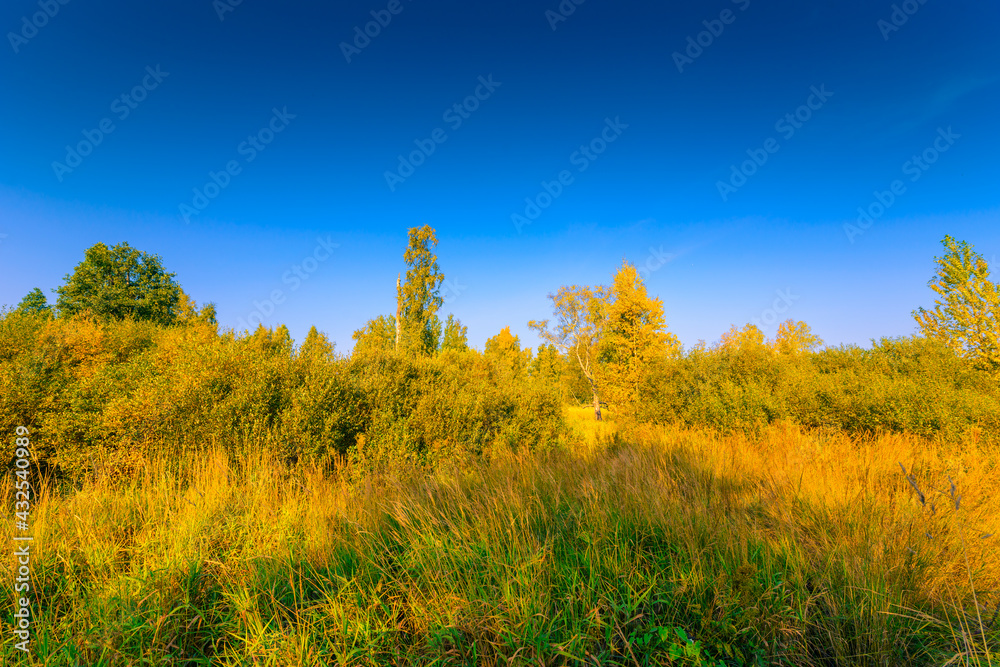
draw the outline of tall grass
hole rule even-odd
[[[494,451],[488,461],[354,478],[341,468],[288,464],[264,451],[203,453],[184,460],[141,461],[132,476],[93,475],[73,489],[44,485],[31,514],[35,540],[32,665],[325,665],[348,664],[894,665],[995,664],[1000,633],[990,618],[1000,599],[1000,556],[989,533],[1000,533],[997,450],[973,440],[946,446],[904,434],[855,439],[776,423],[755,439],[670,427],[636,427],[626,441],[608,422],[592,430],[582,411],[571,411],[566,420],[580,442],[576,451]],[[18,661],[10,629],[14,595],[2,589],[2,654],[8,665]],[[6,477],[1,490],[6,503],[14,502],[11,481]],[[11,526],[0,529],[10,545]]]

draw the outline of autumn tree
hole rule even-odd
[[[52,311],[45,295],[40,288],[36,287],[25,296],[18,305],[16,309],[19,312],[33,314],[50,315]]]
[[[790,356],[813,351],[822,344],[822,340],[811,332],[810,327],[803,321],[794,322],[790,319],[780,323],[772,345],[773,349],[780,354]]]
[[[552,344],[544,343],[538,346],[537,351],[529,366],[529,373],[533,380],[553,389],[561,394],[561,387],[563,363],[559,350]]]
[[[768,343],[764,334],[756,325],[747,323],[741,330],[732,324],[729,331],[723,334],[715,348],[718,351],[734,353],[763,353],[770,352],[771,348]]]
[[[354,353],[365,353],[374,351],[385,352],[391,351],[395,348],[396,332],[396,319],[391,316],[381,316],[371,320],[361,329],[355,331],[352,336],[354,342]]]
[[[176,321],[187,324],[194,323],[205,323],[211,325],[217,325],[217,318],[216,307],[214,303],[207,303],[199,309],[196,301],[195,301],[182,290],[180,290],[178,302],[176,308]]]
[[[399,348],[407,353],[428,354],[436,351],[441,332],[441,324],[436,314],[443,302],[439,289],[444,277],[440,271],[434,251],[437,241],[434,229],[426,225],[420,228],[410,228],[409,233],[409,243],[403,257],[408,267],[405,282],[397,284],[397,301],[400,324],[399,333]]]
[[[526,371],[531,359],[531,349],[522,350],[519,337],[512,334],[509,326],[503,329],[495,336],[487,340],[483,356],[493,361],[499,369],[513,377],[518,377]]]
[[[60,315],[73,315],[86,310],[103,319],[126,319],[146,320],[162,324],[171,324],[176,320],[181,291],[179,286],[174,280],[175,274],[166,271],[159,256],[145,253],[122,243],[110,248],[101,242],[86,250],[83,262],[76,266],[74,272],[65,276],[65,285],[58,288],[57,307]]]
[[[989,280],[990,271],[986,261],[966,241],[958,241],[946,235],[942,241],[946,254],[935,258],[937,269],[928,286],[939,296],[933,310],[917,309],[913,314],[924,335],[931,339],[942,342],[962,357],[968,359],[978,367],[994,372],[1000,371],[1000,295],[997,284]]]
[[[330,342],[327,336],[321,332],[313,325],[309,330],[306,337],[298,351],[298,358],[303,359],[330,361],[334,360],[334,352],[335,348],[334,344]]]
[[[639,405],[639,389],[651,366],[668,358],[676,358],[680,353],[680,343],[675,335],[666,331],[662,300],[648,296],[646,287],[635,266],[623,261],[604,302],[603,328],[600,343],[598,372],[609,403],[626,416],[634,415]]]
[[[552,301],[555,320],[530,321],[528,327],[537,332],[540,338],[574,359],[589,384],[592,395],[595,419],[602,420],[598,387],[595,375],[599,343],[603,325],[605,288],[573,285],[560,287],[556,294],[550,294],[548,298]]]
[[[468,349],[467,327],[463,326],[460,320],[449,314],[444,326],[443,338],[440,346],[442,352],[450,350],[459,351],[464,351]]]

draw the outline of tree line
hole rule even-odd
[[[920,335],[875,341],[871,348],[823,345],[804,322],[785,321],[770,340],[754,324],[729,329],[716,344],[684,348],[668,327],[662,301],[650,295],[636,268],[624,260],[607,285],[566,285],[550,295],[551,315],[527,323],[542,341],[536,349],[526,348],[508,326],[487,340],[482,352],[469,347],[466,327],[452,314],[444,315],[435,231],[426,226],[411,229],[403,259],[406,269],[397,276],[395,312],[374,317],[354,333],[352,354],[336,355],[333,344],[314,327],[297,347],[284,326],[247,332],[220,331],[213,303],[198,307],[156,257],[125,245],[93,245],[59,288],[54,306],[35,288],[13,309],[0,310],[0,428],[27,423],[42,431],[51,459],[73,469],[90,466],[92,452],[196,447],[210,441],[230,448],[267,441],[290,457],[343,456],[371,466],[397,458],[427,462],[483,455],[496,447],[546,447],[570,443],[574,437],[561,409],[566,403],[591,406],[596,420],[608,409],[620,425],[669,422],[753,434],[780,420],[856,433],[908,431],[929,437],[1000,437],[1000,392],[997,388],[1000,295],[983,258],[968,243],[945,237],[931,286],[938,298],[932,308],[914,311]]]

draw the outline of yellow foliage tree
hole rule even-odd
[[[722,335],[716,349],[720,351],[736,353],[760,352],[770,350],[764,334],[756,325],[746,324],[742,330],[738,330],[735,325],[731,325],[730,330]]]
[[[531,349],[521,350],[519,336],[512,335],[509,326],[501,330],[499,334],[487,340],[485,345],[484,356],[493,361],[502,372],[507,373],[514,377],[518,377],[526,370],[531,359]]]
[[[929,285],[939,296],[932,311],[920,308],[913,313],[925,336],[944,343],[962,357],[970,360],[978,367],[994,372],[1000,371],[1000,295],[997,284],[989,280],[990,272],[986,261],[966,241],[957,241],[948,235],[941,241],[946,251],[942,257],[934,258],[938,268]]]
[[[640,399],[639,390],[645,376],[652,365],[664,359],[679,356],[681,344],[675,335],[666,331],[662,300],[648,295],[645,285],[635,266],[623,261],[603,304],[603,334],[600,346],[599,377],[610,405],[626,418],[636,413]]]
[[[772,344],[773,349],[781,355],[796,355],[812,351],[822,343],[821,339],[812,333],[810,327],[803,321],[795,322],[789,319],[779,325],[775,338]]]

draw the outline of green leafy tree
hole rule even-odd
[[[450,350],[461,351],[468,350],[467,327],[463,326],[460,321],[450,313],[445,324],[441,347],[442,352]]]
[[[943,256],[935,258],[937,269],[928,286],[939,296],[933,310],[917,309],[913,314],[924,335],[933,340],[942,342],[963,358],[969,359],[978,367],[994,372],[1000,371],[1000,295],[997,284],[989,280],[990,272],[987,262],[966,241],[958,241],[946,235],[942,241],[945,251]]]
[[[541,339],[559,349],[562,353],[575,359],[591,390],[594,410],[596,420],[602,420],[598,383],[595,372],[604,319],[605,288],[573,285],[560,287],[556,294],[550,294],[548,298],[552,301],[555,320],[530,321],[528,326],[537,332]]]
[[[25,296],[18,305],[16,310],[23,313],[47,315],[50,315],[52,311],[46,297],[40,288],[36,287]]]
[[[651,298],[635,266],[623,261],[604,302],[603,334],[600,344],[599,373],[609,401],[624,417],[635,415],[639,405],[639,389],[647,372],[652,365],[666,358],[680,356],[680,341],[671,333],[667,332],[662,301],[658,298]]]
[[[162,324],[172,324],[177,318],[177,309],[181,296],[181,289],[174,279],[175,274],[166,272],[159,256],[147,254],[124,243],[109,247],[101,242],[86,250],[84,259],[71,274],[65,276],[65,285],[58,288],[57,309],[61,315],[73,315],[87,310],[99,318],[121,320],[127,318],[150,321]]]
[[[400,323],[398,347],[405,352],[413,354],[430,354],[436,351],[441,332],[441,324],[436,315],[443,302],[439,289],[444,277],[440,271],[434,251],[437,241],[434,229],[426,225],[420,228],[410,228],[409,233],[409,243],[403,257],[407,265],[406,280],[397,287],[398,310]]]

